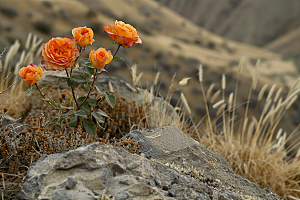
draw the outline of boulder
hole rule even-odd
[[[16,199],[81,199],[92,200],[96,197],[100,197],[104,192],[108,199],[168,199],[197,199],[208,200],[212,199],[225,200],[234,199],[238,200],[245,199],[254,199],[275,200],[283,199],[268,189],[261,189],[255,184],[242,177],[235,174],[227,162],[220,154],[210,151],[203,145],[196,142],[189,138],[181,131],[172,127],[164,127],[159,129],[144,130],[131,132],[128,136],[141,143],[141,154],[131,154],[125,148],[121,148],[101,143],[93,143],[87,146],[81,147],[74,150],[59,154],[54,154],[41,157],[28,171],[26,181],[21,192]],[[155,154],[150,149],[155,149]]]

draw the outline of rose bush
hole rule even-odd
[[[89,55],[89,58],[94,67],[98,69],[102,69],[105,65],[112,61],[113,57],[110,50],[106,51],[104,48],[100,48],[97,50],[92,50]]]
[[[93,43],[95,40],[93,38],[93,32],[91,28],[83,27],[77,27],[79,28],[75,28],[72,30],[72,34],[76,43],[82,47],[84,47],[88,45]]]
[[[116,21],[114,26],[107,25],[103,28],[108,35],[120,44],[113,56],[111,51],[104,48],[100,48],[96,50],[91,50],[88,58],[81,59],[77,66],[76,63],[82,52],[86,50],[84,47],[94,42],[92,29],[85,27],[74,28],[72,31],[73,38],[63,37],[52,38],[49,42],[45,43],[42,49],[42,64],[46,70],[65,70],[67,76],[59,78],[62,81],[66,81],[71,90],[72,95],[68,106],[64,106],[65,94],[61,96],[60,103],[55,102],[49,94],[49,98],[39,89],[38,82],[43,73],[42,68],[34,64],[22,68],[19,73],[23,81],[31,85],[35,85],[45,101],[47,101],[56,111],[57,117],[46,125],[59,124],[64,120],[69,119],[69,126],[77,129],[80,125],[88,134],[96,134],[99,123],[103,123],[102,117],[108,117],[108,115],[95,106],[104,99],[113,109],[116,103],[115,95],[106,91],[101,87],[94,84],[100,74],[106,71],[105,69],[112,60],[119,60],[119,58],[115,57],[121,46],[126,47],[130,47],[136,44],[143,43],[137,34],[137,30],[130,25],[120,21]],[[75,95],[75,90],[81,83],[88,92],[86,96],[79,97]],[[89,96],[94,89],[103,96],[97,99]],[[75,70],[80,70],[74,73]]]
[[[59,37],[51,39],[48,43],[47,43],[43,46],[42,51],[42,62],[41,62],[46,70],[59,70],[61,71],[66,69],[67,68],[73,68],[78,57],[79,57],[80,53],[77,47],[77,43],[71,38],[65,37],[66,38]]]
[[[31,64],[26,67],[21,68],[19,72],[20,75],[22,80],[28,84],[31,85],[33,85],[38,82],[40,78],[43,74],[42,68],[34,64]]]
[[[115,20],[115,26],[110,25],[106,25],[104,26],[104,30],[111,38],[124,47],[130,47],[136,44],[142,44],[142,42],[138,35],[137,36],[137,32],[135,28],[129,24],[125,24],[124,22]]]

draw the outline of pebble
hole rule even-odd
[[[71,189],[77,184],[77,180],[75,178],[69,177],[67,180],[65,188],[67,189]]]

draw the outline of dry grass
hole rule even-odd
[[[281,96],[282,88],[278,88],[277,92],[275,83],[267,92],[267,86],[262,87],[258,97],[258,102],[255,110],[250,110],[251,96],[256,88],[260,68],[258,60],[255,73],[253,76],[249,92],[248,100],[245,107],[244,116],[236,116],[236,110],[240,107],[237,101],[238,87],[236,87],[235,92],[230,94],[227,100],[224,90],[226,86],[225,79],[223,75],[222,86],[223,93],[221,100],[213,105],[211,109],[218,109],[215,119],[210,119],[209,114],[211,110],[208,110],[208,105],[206,105],[207,111],[205,129],[201,129],[204,133],[198,140],[212,150],[221,154],[229,162],[235,173],[240,175],[257,184],[262,188],[269,188],[285,199],[300,199],[300,150],[295,149],[300,145],[299,139],[295,139],[297,134],[299,135],[298,127],[290,134],[285,133],[277,126],[285,113],[296,100],[300,91],[297,86],[300,79],[293,86],[285,98]],[[266,99],[262,101],[263,93],[268,92]],[[208,102],[209,97],[203,93],[205,102]],[[263,108],[260,112],[258,109],[258,104],[262,104]],[[243,62],[242,60],[238,71],[240,72],[243,67]],[[221,125],[218,119],[222,119]],[[201,88],[202,86],[202,80],[200,79]],[[238,86],[238,76],[236,86]],[[199,73],[202,73],[200,68]]]
[[[20,68],[26,66],[31,63],[41,58],[40,57],[42,46],[42,39],[38,40],[36,35],[33,36],[30,32],[25,43],[21,51],[21,44],[17,39],[15,42],[8,50],[6,48],[0,55],[0,81],[1,79],[0,88],[0,102],[1,104],[0,109],[5,107],[9,107],[13,105],[11,102],[15,103],[15,99],[23,93],[25,89],[24,82],[20,80],[19,72]],[[18,112],[13,106],[9,111],[11,116]],[[18,63],[14,63],[17,59]],[[4,51],[5,53],[5,60],[4,57]]]

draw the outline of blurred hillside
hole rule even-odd
[[[136,45],[128,49],[121,49],[117,55],[126,61],[114,61],[107,69],[110,76],[117,76],[131,83],[131,77],[128,67],[136,63],[139,68],[139,72],[144,72],[142,83],[144,87],[151,84],[154,77],[154,72],[160,71],[160,92],[165,96],[170,86],[172,78],[176,71],[175,83],[178,83],[183,77],[192,77],[187,86],[176,91],[172,103],[176,102],[180,96],[180,90],[184,92],[197,119],[204,115],[204,107],[198,80],[198,68],[201,63],[204,67],[204,82],[206,88],[213,83],[217,84],[213,92],[219,90],[222,74],[226,74],[227,81],[226,94],[234,91],[238,64],[242,56],[246,55],[245,66],[242,72],[239,94],[240,102],[244,102],[247,98],[256,59],[261,59],[261,66],[259,88],[265,83],[272,85],[275,81],[278,87],[289,88],[299,76],[299,67],[292,59],[284,59],[282,55],[257,47],[223,38],[203,28],[183,17],[156,1],[148,0],[87,0],[59,1],[1,0],[0,5],[0,49],[8,47],[17,39],[24,43],[29,32],[36,34],[39,38],[43,38],[45,43],[53,37],[71,37],[71,30],[76,27],[85,26],[93,29],[96,41],[86,51],[84,57],[86,57],[91,49],[97,49],[102,46],[115,52],[117,45],[103,31],[103,25],[113,24],[116,19],[121,20],[134,26],[143,42],[143,45]],[[295,112],[292,119],[300,119],[299,113]],[[250,32],[240,27],[241,35]],[[219,13],[207,8],[205,13]],[[298,22],[288,27],[291,31]],[[246,22],[230,22],[235,25]],[[257,44],[263,45],[268,41],[266,40]],[[288,123],[297,123],[293,120]],[[41,64],[39,59],[36,64]]]
[[[282,36],[264,45],[264,49],[265,48],[272,51],[277,52],[288,57],[296,58],[296,59],[300,60],[300,27],[292,31],[290,31]]]
[[[300,54],[299,50],[294,51],[296,45],[300,45],[299,39],[300,35],[299,29],[300,27],[300,14],[299,10],[300,6],[300,1],[296,0],[211,0],[191,0],[187,1],[177,0],[158,0],[158,1],[200,26],[214,33],[233,40],[262,47],[266,47],[271,50],[278,53],[282,53],[286,55],[300,58]]]

